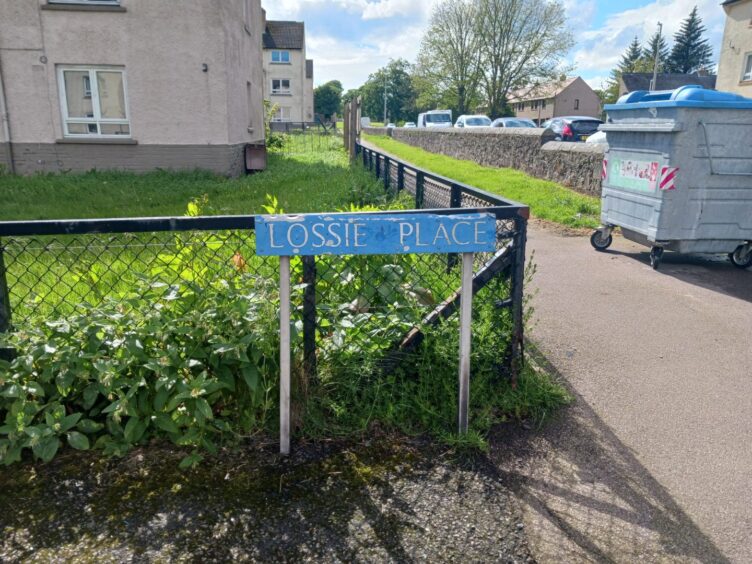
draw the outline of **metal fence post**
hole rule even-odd
[[[2,244],[2,240],[0,240],[0,333],[10,332],[11,323],[11,308],[9,292],[7,281],[7,277],[4,259],[4,248]]]
[[[384,156],[384,175],[383,182],[385,191],[388,192],[390,185],[391,166],[391,162],[388,156]]]
[[[404,164],[400,162],[397,169],[397,192],[404,190]]]
[[[317,376],[317,362],[316,339],[317,324],[316,315],[316,279],[317,275],[315,257],[313,256],[302,256],[303,270],[303,281],[306,286],[303,299],[303,329],[304,351],[304,371],[306,378],[309,383],[315,380]]]
[[[515,233],[513,241],[515,255],[512,273],[512,285],[511,289],[513,328],[511,347],[512,382],[516,386],[517,379],[524,363],[524,294],[525,260],[527,229],[527,219],[520,217],[515,219]]]
[[[2,243],[0,239],[0,333],[6,333],[11,331],[11,307],[9,291],[7,280],[7,273],[4,261],[4,249]],[[13,358],[15,350],[7,349],[0,347],[0,359],[9,361]]]
[[[415,200],[416,204],[416,209],[422,209],[424,202],[425,175],[422,171],[418,170],[416,173],[416,193]]]
[[[462,190],[460,186],[456,184],[452,184],[450,194],[450,208],[462,208]],[[459,258],[457,254],[447,254],[447,272],[449,272],[458,264]]]
[[[377,179],[381,178],[381,159],[379,153],[375,154],[375,175]]]

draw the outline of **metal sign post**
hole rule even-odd
[[[471,332],[473,289],[473,266],[474,252],[494,252],[496,243],[496,218],[490,213],[474,213],[447,215],[404,213],[313,214],[280,216],[257,216],[256,221],[256,253],[261,256],[280,256],[280,453],[286,456],[290,451],[290,382],[291,361],[290,292],[290,260],[292,256],[406,254],[462,254],[462,274],[460,320],[459,413],[459,433],[466,433],[468,428],[469,394],[471,358]]]
[[[290,452],[290,366],[291,360],[290,327],[291,316],[290,283],[290,256],[280,256],[280,453],[287,456]]]
[[[460,312],[459,373],[459,404],[458,408],[459,434],[466,434],[468,429],[469,393],[471,357],[471,339],[473,288],[473,253],[462,253],[462,278]]]

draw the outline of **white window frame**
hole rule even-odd
[[[130,121],[130,114],[128,98],[127,75],[124,67],[86,66],[59,66],[57,70],[58,76],[58,88],[61,107],[61,113],[64,138],[124,139],[132,138],[133,131]],[[119,72],[122,76],[126,119],[110,119],[101,117],[101,109],[99,99],[98,83],[96,76],[97,71],[112,72]],[[92,107],[94,118],[86,118],[68,117],[67,95],[65,85],[65,72],[88,72],[91,91]],[[129,134],[113,134],[91,133],[84,134],[70,133],[68,127],[70,123],[96,124],[99,132],[101,125],[127,125],[129,129]]]
[[[284,107],[280,106],[277,111],[272,118],[272,122],[291,122],[292,120],[291,116],[292,108],[286,106]],[[286,109],[287,117],[285,118],[282,111]]]
[[[291,95],[291,80],[284,78],[276,78],[271,80],[271,93],[274,95]],[[282,84],[285,80],[289,83],[287,89],[284,89]],[[277,89],[274,88],[274,84],[275,80],[279,82],[279,88]]]
[[[752,52],[748,52],[743,56],[742,75],[741,81],[744,82],[752,81]],[[751,68],[749,72],[747,72],[747,67]]]
[[[271,60],[272,64],[291,64],[291,54],[289,50],[272,50],[271,55]],[[279,55],[279,60],[275,60],[275,55]],[[285,62],[283,55],[286,55],[287,60]]]
[[[57,4],[92,5],[117,6],[121,5],[121,0],[47,0],[49,4]]]

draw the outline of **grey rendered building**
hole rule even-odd
[[[303,22],[285,21],[267,21],[263,41],[264,97],[278,108],[273,120],[281,122],[309,123],[314,121],[313,74],[313,61],[306,58],[305,26]]]
[[[0,165],[21,174],[98,169],[145,171],[156,168],[181,169],[203,168],[231,176],[243,173],[245,145],[264,141],[262,48],[263,18],[260,0],[71,0],[0,0]]]

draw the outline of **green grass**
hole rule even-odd
[[[184,215],[188,201],[207,195],[213,214],[252,214],[260,211],[268,194],[277,198],[282,209],[288,212],[330,211],[347,205],[353,198],[353,192],[363,189],[370,182],[365,172],[349,168],[345,151],[325,149],[314,151],[293,137],[283,152],[270,152],[268,171],[235,179],[230,179],[204,171],[184,172],[159,171],[143,174],[108,171],[95,171],[82,174],[42,174],[31,176],[0,176],[0,220],[26,220],[119,217],[148,217]],[[327,142],[341,147],[341,139],[333,137]]]
[[[598,198],[577,193],[556,183],[535,178],[514,169],[485,167],[472,162],[435,154],[394,140],[383,136],[364,135],[364,139],[392,154],[417,166],[447,177],[528,205],[534,217],[570,227],[583,228],[593,228],[599,226],[600,210],[600,202]]]

